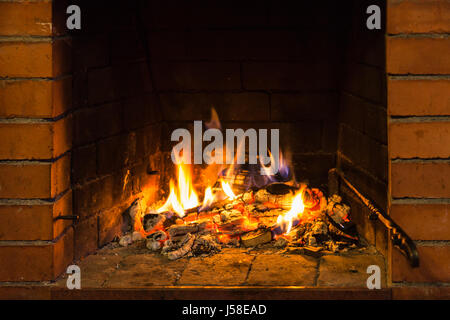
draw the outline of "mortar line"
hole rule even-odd
[[[252,269],[253,264],[256,259],[257,255],[254,255],[252,260],[251,260],[249,268],[247,272],[246,277],[243,283],[243,284],[247,284],[248,279],[251,271]]]
[[[316,272],[315,276],[313,280],[313,286],[317,287],[318,285],[318,279],[320,275],[320,264],[321,266],[322,257],[319,257],[318,261],[317,262],[316,268]]]

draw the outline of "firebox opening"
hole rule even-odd
[[[242,209],[227,191],[228,183],[234,196],[248,196],[249,185],[236,182],[236,178],[247,179],[252,168],[240,168],[230,181],[219,176],[206,182],[213,169],[205,165],[191,165],[184,173],[171,161],[171,152],[176,142],[170,141],[174,129],[185,128],[194,136],[194,121],[211,122],[211,109],[216,110],[222,129],[279,129],[281,150],[292,172],[288,179],[279,178],[275,181],[291,187],[288,209],[295,203],[314,213],[320,207],[322,197],[330,203],[331,195],[324,194],[328,189],[328,170],[338,168],[383,211],[387,209],[387,132],[384,30],[370,30],[365,26],[367,1],[288,3],[269,1],[262,3],[204,3],[180,2],[175,6],[153,1],[130,1],[104,6],[101,1],[76,1],[82,7],[85,21],[82,29],[73,33],[73,118],[72,183],[74,212],[81,218],[74,225],[75,261],[95,252],[100,248],[122,239],[128,226],[135,223],[129,214],[144,199],[154,217],[148,217],[136,231],[142,230],[163,212],[171,211],[175,214],[164,222],[154,221],[159,233],[153,235],[153,247],[163,246],[169,226],[186,223],[178,220],[195,208],[197,219],[208,212],[198,209],[208,205],[207,194],[221,191],[230,207],[226,214]],[[387,243],[386,229],[368,220],[367,210],[345,185],[339,190],[342,200],[334,199],[336,205],[351,207],[351,218],[364,245],[363,258],[332,256],[323,258],[317,243],[307,243],[308,249],[297,250],[308,257],[277,256],[281,266],[297,266],[307,276],[265,281],[263,269],[270,262],[267,257],[246,255],[243,248],[265,243],[264,237],[274,237],[274,228],[268,233],[254,227],[263,221],[245,220],[245,226],[253,232],[238,239],[250,245],[226,248],[224,254],[245,269],[252,264],[252,278],[240,279],[241,274],[235,270],[238,282],[222,274],[212,284],[300,285],[349,286],[354,282],[336,282],[332,275],[313,276],[318,259],[324,259],[322,267],[331,270],[336,262],[340,274],[353,267],[360,277],[366,262],[380,264],[383,269]],[[187,275],[179,284],[205,284],[194,275],[204,267],[176,260],[176,264],[160,266],[171,281],[162,283],[167,286],[179,280],[174,274],[183,270]],[[288,232],[298,224],[283,211],[273,217],[280,236]],[[274,200],[270,192],[259,195],[255,189],[251,196],[267,197],[258,213],[271,210],[270,205],[283,206],[283,199]],[[188,236],[172,255],[185,254],[183,245],[195,241]],[[221,274],[220,261],[213,260],[210,267]],[[193,178],[181,190],[182,174]],[[132,247],[127,254],[145,252],[146,248]],[[193,233],[174,230],[171,238]],[[180,200],[183,194],[195,205],[186,205]],[[147,264],[156,264],[157,257],[146,257]],[[136,255],[126,263],[140,263]],[[213,245],[205,240],[198,247]],[[268,182],[257,186],[261,191]],[[384,1],[374,1],[384,8]]]

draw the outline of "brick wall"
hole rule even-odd
[[[396,250],[390,249],[390,272],[395,298],[449,297],[450,269],[450,225],[449,221],[450,197],[450,61],[448,54],[450,48],[450,1],[404,1],[388,1],[387,14],[386,61],[388,77],[388,122],[390,202],[389,210],[391,215],[416,243],[420,257],[420,267],[412,270]]]
[[[74,226],[74,258],[78,259],[106,244],[122,233],[125,224],[122,215],[124,211],[136,197],[142,196],[144,188],[150,193],[158,190],[159,175],[148,175],[147,172],[160,169],[160,150],[161,113],[158,99],[155,94],[146,51],[146,34],[138,17],[138,1],[115,2],[109,3],[102,1],[76,1],[82,12],[82,28],[71,32],[73,44],[73,135],[72,166],[73,210],[81,218]]]
[[[339,137],[337,156],[337,167],[343,171],[346,176],[362,193],[368,197],[382,210],[387,211],[388,168],[387,147],[387,126],[385,66],[385,1],[359,1],[351,1],[352,6],[349,12],[348,37],[345,42],[346,50],[343,60],[342,75],[342,82],[340,90]],[[375,245],[383,253],[387,252],[386,232],[384,227],[378,223],[368,220],[368,210],[353,194],[344,188],[345,193],[352,206],[352,213],[360,234],[370,243]],[[366,8],[374,3],[381,8],[382,16],[382,30],[369,30],[366,26],[367,17]]]
[[[71,39],[65,35],[62,27],[53,14],[60,9],[50,1],[1,1],[0,6],[0,204],[0,281],[32,281],[51,280],[61,273],[73,257],[73,231],[70,220],[55,220],[59,215],[72,215],[72,193],[70,189],[70,165],[72,140],[71,89],[71,61],[70,57]]]

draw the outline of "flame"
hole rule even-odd
[[[224,192],[228,197],[231,200],[235,199],[236,197],[230,186],[228,182],[224,182],[222,179],[221,183],[222,189]]]
[[[208,187],[205,191],[202,207],[202,208],[207,207],[212,204],[213,200],[214,202],[214,197],[212,193],[212,188],[210,187]]]
[[[199,205],[198,197],[192,185],[192,180],[190,174],[186,174],[182,164],[178,164],[178,183],[176,188],[172,179],[170,182],[170,193],[164,205],[157,210],[159,213],[167,211],[174,211],[178,216],[183,217],[185,214],[185,210],[193,208]]]
[[[301,191],[295,195],[292,204],[291,209],[283,215],[279,215],[277,219],[277,225],[281,226],[284,233],[289,233],[293,227],[294,221],[302,216],[305,208],[303,201],[303,193],[304,189],[301,189]]]

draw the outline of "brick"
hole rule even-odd
[[[111,101],[117,98],[117,94],[114,90],[113,69],[109,67],[105,68],[89,70],[87,78],[88,96],[88,101],[89,105],[94,105],[102,103]]]
[[[72,151],[72,180],[75,184],[91,179],[95,178],[96,174],[96,148],[95,143],[91,145],[85,146],[77,148]]]
[[[238,1],[231,1],[220,3],[214,3],[207,4],[199,2],[188,4],[182,1],[177,1],[170,3],[165,3],[161,2],[155,3],[151,3],[147,9],[146,13],[150,15],[151,24],[149,26],[153,28],[185,28],[190,26],[194,27],[238,27],[261,26],[266,24],[266,18],[265,14],[267,7],[259,2],[255,1],[242,2]],[[178,10],[172,10],[175,6]]]
[[[340,98],[340,114],[339,112],[340,122],[346,124],[353,129],[359,131],[368,135],[369,137],[374,139],[382,144],[387,144],[387,117],[386,110],[383,106],[375,104],[356,96],[343,92]]]
[[[70,157],[67,155],[53,162],[34,162],[30,163],[26,162],[4,163],[0,165],[0,198],[34,199],[36,198],[45,199],[52,198],[66,190],[70,184]]]
[[[301,2],[293,1],[286,1],[281,5],[279,1],[271,0],[268,4],[268,25],[276,27],[284,27],[311,28],[311,30],[331,28],[336,27],[337,17],[335,17],[343,13],[339,10],[344,8],[348,10],[348,6],[338,5],[333,2],[327,2],[327,6],[318,5],[318,3]],[[302,14],[302,19],[299,19],[299,14],[300,12],[309,14]]]
[[[420,260],[420,264],[418,268],[411,268],[408,261],[398,250],[394,249],[392,251],[392,260],[391,264],[392,274],[392,282],[401,282],[405,281],[412,282],[450,282],[450,246],[441,245],[431,246],[422,246],[417,246]]]
[[[414,240],[450,240],[450,204],[441,203],[443,204],[392,204],[390,208],[390,215],[397,224]]]
[[[384,93],[385,89],[384,84],[384,73],[378,68],[358,63],[348,63],[345,67],[345,75],[343,81],[343,90],[354,95],[368,100],[383,105],[385,100]]]
[[[293,152],[301,153],[318,151],[322,150],[322,136],[321,136],[323,125],[321,121],[314,121],[286,122],[239,122],[235,121],[231,122],[223,122],[221,127],[228,129],[243,129],[244,131],[251,128],[256,130],[263,129],[279,129],[279,138],[280,144],[284,149]],[[270,144],[270,131],[268,131],[268,140]]]
[[[240,252],[238,253],[223,255],[215,255],[204,258],[196,258],[190,259],[178,283],[182,285],[242,285],[246,280],[253,258],[252,256]]]
[[[172,35],[172,38],[166,39],[161,39],[151,48],[161,44],[167,54],[164,58],[160,52],[160,59],[181,58],[187,59],[181,55],[183,54],[191,59],[226,60],[278,60],[284,61],[299,60],[316,62],[327,59],[331,60],[335,60],[337,55],[337,37],[331,32],[314,29],[315,33],[302,33],[297,30],[287,29],[265,29],[255,30],[219,30],[197,31],[191,32],[185,35],[184,41],[179,41],[182,48],[176,49],[173,44],[165,42],[176,41],[174,38],[184,36],[179,33]],[[182,51],[177,53],[167,52],[171,50],[174,51]]]
[[[51,42],[36,42],[32,43],[14,42],[2,42],[0,45],[0,76],[7,77],[53,77],[52,60],[52,46]]]
[[[354,256],[345,256],[331,255],[322,257],[319,268],[319,275],[317,281],[318,286],[323,287],[354,287],[352,288],[362,287],[367,288],[367,277],[368,279],[367,268],[371,265],[376,265],[380,267],[381,271],[381,287],[385,287],[386,282],[385,263],[384,258],[380,255],[365,255],[361,254]]]
[[[73,76],[72,95],[72,105],[74,109],[85,107],[88,105],[88,85],[87,87],[88,79],[88,74],[87,70],[77,71],[79,70],[74,70]]]
[[[150,52],[152,61],[162,60],[177,59],[184,59],[188,58],[187,51],[188,44],[190,40],[188,36],[190,34],[186,31],[179,31],[161,30],[156,31],[150,31],[148,35],[148,39],[149,45],[152,48]]]
[[[257,256],[251,266],[246,284],[251,285],[263,285],[267,286],[271,285],[304,286],[314,286],[314,282],[317,272],[318,261],[310,257],[298,255],[285,255],[267,254]]]
[[[15,123],[13,122],[0,124],[0,135],[3,141],[0,147],[0,159],[6,159],[10,160],[17,159],[48,159],[57,157],[67,151],[71,146],[71,135],[72,131],[71,124],[71,117],[67,117],[55,122]]]
[[[145,53],[143,43],[140,37],[139,33],[133,30],[132,32],[124,31],[116,31],[111,39],[111,48],[110,52],[111,56],[111,62],[114,64],[121,63],[124,61],[136,61],[145,58]]]
[[[182,62],[162,63],[153,63],[154,74],[158,85],[158,89],[163,90],[177,89],[182,90],[232,90],[241,88],[240,79],[240,68],[239,63],[229,62],[194,62],[188,63]]]
[[[446,74],[450,73],[450,56],[441,53],[450,51],[450,38],[427,38],[423,37],[411,38],[396,38],[388,37],[386,44],[386,69],[389,74]]]
[[[302,180],[307,179],[311,185],[319,185],[327,183],[328,177],[328,170],[335,166],[335,156],[330,154],[295,154],[295,152],[292,156],[292,160],[291,164],[294,171],[296,177]]]
[[[120,103],[109,103],[93,108],[82,109],[74,114],[74,144],[78,146],[97,141],[97,140],[115,135],[122,131],[123,125],[122,107]]]
[[[97,157],[98,163],[97,174],[108,174],[131,164],[135,162],[136,148],[136,135],[133,131],[133,133],[112,137],[99,142],[97,148],[98,152]]]
[[[52,47],[52,61],[53,77],[55,77],[68,74],[72,72],[72,43],[71,38],[66,38],[59,40],[53,40]]]
[[[150,125],[136,131],[136,159],[142,158],[150,154],[154,154],[158,152],[160,148],[161,144],[161,127],[158,123],[153,125]]]
[[[177,281],[188,263],[187,259],[180,259],[175,261],[163,260],[155,254],[146,254],[144,255],[131,255],[124,257],[121,263],[122,267],[112,273],[111,277],[104,283],[104,287],[109,288],[142,288],[154,286],[173,286]],[[155,276],[150,279],[144,274],[149,273]]]
[[[450,166],[448,162],[444,161],[443,162],[435,161],[425,162],[416,161],[412,162],[391,162],[391,194],[393,198],[399,198],[406,197],[419,198],[423,197],[428,198],[450,198],[450,187],[449,183],[450,179]]]
[[[0,2],[0,35],[12,36],[23,35],[47,36],[52,34],[52,2],[44,2]]]
[[[158,101],[156,96],[152,94],[147,94],[143,96],[134,97],[122,102],[124,127],[125,127],[126,131],[144,127],[146,125],[157,122],[160,118],[160,114],[158,108]]]
[[[53,240],[63,232],[72,222],[68,220],[52,220],[59,215],[72,215],[72,197],[71,192],[69,192],[55,202],[47,202],[36,204],[27,204],[0,205],[0,240]]]
[[[243,63],[243,85],[245,89],[254,90],[323,90],[334,89],[336,84],[336,68],[330,61],[324,60],[319,63],[283,62],[249,62]]]
[[[70,39],[62,39],[62,40],[35,42],[0,42],[0,77],[55,77],[69,73],[71,69],[70,44]]]
[[[389,34],[408,33],[450,33],[450,4],[447,0],[419,1],[407,0],[405,1],[388,1],[387,10],[387,30]]]
[[[390,115],[399,116],[409,116],[407,115],[417,116],[450,115],[450,81],[437,79],[411,80],[399,80],[390,78],[388,81],[388,110]]]
[[[6,262],[0,270],[0,281],[48,281],[56,279],[73,259],[73,230],[69,229],[56,243],[51,243],[39,245],[6,245],[0,246],[0,260]]]
[[[265,121],[269,120],[269,98],[267,94],[261,93],[249,93],[210,93],[188,93],[160,94],[161,104],[164,115],[164,119],[169,121],[200,120],[209,121],[211,116],[211,107],[215,108],[221,121]],[[253,112],[258,109],[257,113]]]
[[[391,159],[396,158],[446,158],[450,157],[450,122],[444,122],[432,121],[434,122],[406,123],[400,122],[390,123],[389,128],[389,150]]]
[[[271,94],[271,114],[270,119],[274,121],[290,121],[311,119],[314,120],[324,119],[336,116],[337,112],[336,104],[337,102],[337,98],[335,94],[329,93],[305,93],[301,94]]]
[[[112,70],[113,84],[116,95],[122,98],[136,97],[136,96],[145,94],[153,91],[151,77],[149,73],[149,65],[145,62],[139,62],[135,63],[127,63],[119,65],[115,65]]]
[[[74,257],[76,260],[96,251],[98,247],[98,216],[94,216],[84,220],[81,220],[74,225]]]
[[[73,37],[73,58],[74,70],[84,69],[89,68],[103,67],[108,64],[110,59],[109,52],[109,41],[107,35],[101,34],[92,34],[88,35],[81,35]]]
[[[74,214],[79,215],[81,221],[104,209],[112,207],[113,201],[113,188],[114,180],[112,176],[106,176],[79,186],[74,186],[73,192]]]
[[[340,152],[346,156],[347,158],[358,166],[363,168],[373,175],[384,181],[387,181],[387,177],[388,153],[387,146],[382,144],[366,135],[343,124],[340,129],[339,142],[338,147]]]
[[[383,69],[385,68],[385,33],[384,26],[385,22],[382,22],[382,30],[368,30],[365,24],[366,20],[366,8],[370,5],[376,3],[368,3],[364,1],[368,4],[364,5],[361,1],[362,6],[359,9],[359,18],[356,13],[353,17],[358,19],[357,23],[354,22],[348,36],[348,41],[353,45],[348,45],[344,50],[349,60],[367,65],[374,66]]]
[[[0,80],[0,116],[5,117],[21,117],[44,118],[53,118],[67,111],[71,106],[71,88],[72,84],[71,77],[52,81],[42,80]]]

